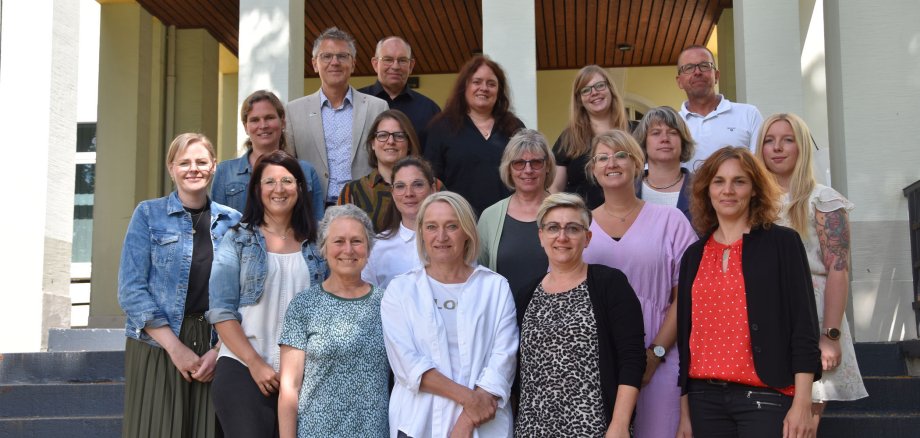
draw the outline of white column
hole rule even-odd
[[[2,47],[3,61],[0,67],[0,128],[3,132],[24,134],[22,138],[8,142],[9,151],[21,150],[8,156],[5,179],[15,186],[10,213],[0,218],[0,228],[8,230],[5,245],[9,250],[0,254],[0,276],[3,280],[4,302],[0,312],[0,352],[37,351],[42,348],[49,327],[67,327],[70,321],[69,278],[73,221],[74,159],[76,140],[76,81],[78,44],[79,6],[76,2],[59,0],[51,2],[2,1]]]
[[[255,90],[266,89],[275,92],[283,103],[304,96],[305,43],[304,0],[240,0],[239,43],[238,109],[244,99]],[[241,124],[238,124],[237,135],[240,140],[245,135]],[[233,141],[238,145],[240,141]]]
[[[835,188],[844,193],[857,207],[851,214],[852,281],[851,286],[856,336],[859,341],[890,341],[917,337],[915,318],[911,305],[913,299],[907,203],[901,189],[920,179],[920,122],[920,39],[917,35],[917,25],[920,21],[920,4],[913,0],[895,0],[881,5],[869,2],[824,2],[825,53],[831,168]]]
[[[535,33],[535,8],[533,0],[482,0],[483,26],[483,53],[500,64],[506,74],[511,90],[512,107],[517,116],[523,121],[528,128],[537,129],[537,110],[536,75],[537,71]]]

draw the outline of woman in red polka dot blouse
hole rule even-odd
[[[724,147],[709,157],[697,171],[691,191],[691,210],[694,226],[703,237],[686,250],[682,259],[678,289],[678,316],[679,382],[682,388],[681,415],[678,437],[815,437],[815,429],[811,419],[811,386],[821,373],[817,316],[808,263],[803,244],[795,230],[772,224],[778,215],[780,191],[769,173],[746,147]]]

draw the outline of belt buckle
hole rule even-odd
[[[706,379],[706,383],[710,385],[724,387],[728,386],[729,382],[716,379]]]

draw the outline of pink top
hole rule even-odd
[[[664,321],[670,302],[672,288],[677,286],[680,261],[685,249],[698,239],[687,218],[676,208],[645,202],[635,221],[619,241],[612,240],[594,220],[591,224],[592,238],[582,257],[586,263],[606,265],[620,270],[625,274],[640,300],[643,313],[646,347],[650,344]],[[665,347],[669,349],[666,359],[676,364],[678,360],[676,348]]]

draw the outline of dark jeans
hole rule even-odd
[[[278,393],[273,394],[269,397],[265,397],[260,391],[252,378],[248,368],[236,360],[228,357],[221,357],[216,363],[214,380],[211,385],[211,396],[213,405],[226,438],[240,437],[242,438],[275,437],[279,436],[277,415]]]
[[[690,418],[694,436],[710,438],[774,438],[782,436],[783,421],[792,403],[792,398],[772,389],[725,382],[691,379],[688,383],[688,397],[690,412]]]

